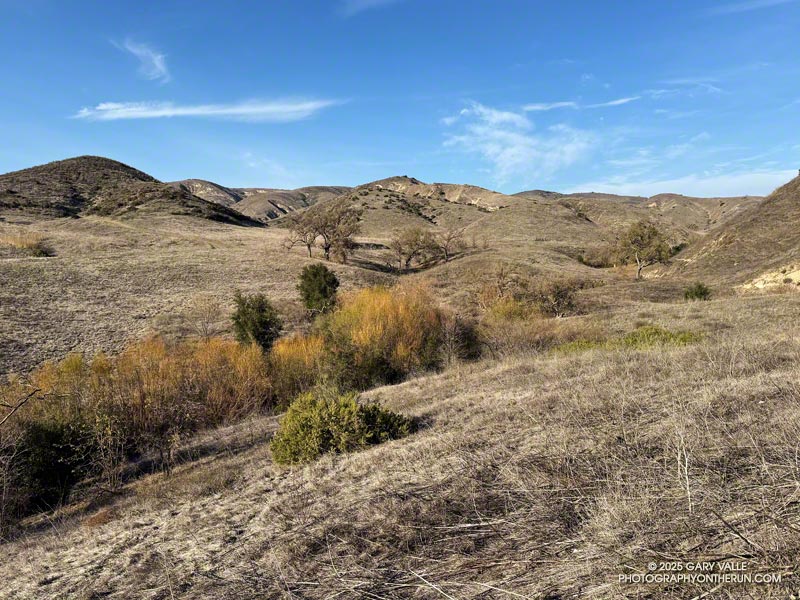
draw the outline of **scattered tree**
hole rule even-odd
[[[438,251],[438,245],[433,235],[430,231],[417,227],[413,227],[398,233],[390,240],[389,247],[397,260],[398,266],[398,270],[407,270],[411,268],[412,264],[415,260],[426,262]]]
[[[453,254],[463,249],[464,245],[464,228],[449,228],[435,235],[435,240],[437,245],[443,256],[445,262],[449,261]]]
[[[647,267],[659,263],[666,262],[670,257],[670,248],[663,233],[653,224],[647,221],[640,221],[632,226],[623,234],[618,243],[618,253],[622,262],[630,263],[635,262],[637,266],[636,279],[640,279],[642,270]]]
[[[247,344],[256,343],[265,351],[268,351],[279,336],[282,328],[282,324],[277,312],[266,297],[262,294],[244,295],[238,290],[234,297],[236,308],[232,318],[235,336],[240,343]]]
[[[285,242],[287,249],[299,245],[305,246],[310,257],[314,246],[318,244],[322,250],[325,260],[330,260],[332,256],[344,263],[355,246],[353,237],[360,232],[360,221],[361,211],[353,206],[351,197],[341,197],[329,202],[318,204],[303,212],[292,215],[289,220],[290,235]]]
[[[306,213],[294,213],[288,218],[290,230],[289,237],[285,240],[284,245],[288,251],[297,245],[303,246],[307,249],[308,257],[312,258],[312,249],[314,248],[318,234],[314,226],[313,219],[309,218]]]
[[[334,272],[321,263],[317,263],[303,268],[298,286],[298,290],[307,309],[313,313],[319,313],[329,311],[335,304],[337,291],[340,283]]]

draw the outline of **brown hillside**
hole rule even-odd
[[[248,188],[238,190],[245,196],[234,208],[243,214],[262,221],[267,221],[296,210],[309,207],[319,202],[331,199],[348,192],[352,188],[341,186],[311,186],[291,190]]]
[[[800,217],[800,176],[776,190],[762,202],[745,210],[695,247],[688,249],[674,269],[679,274],[759,287],[787,282],[800,283],[800,232],[797,227]]]
[[[723,224],[747,208],[758,204],[763,198],[751,196],[723,198],[698,198],[666,193],[650,197],[628,196],[590,192],[586,193],[562,194],[536,190],[528,192],[521,192],[515,195],[545,203],[556,203],[569,208],[585,216],[600,226],[617,231],[641,219],[653,220],[667,230],[675,241],[688,241],[695,237]]]
[[[193,195],[187,190],[169,186],[142,172],[116,161],[100,157],[83,156],[0,175],[0,209],[47,216],[62,217],[90,214],[119,217],[151,212],[193,216],[240,225],[253,225],[254,221],[222,206],[210,203]]]
[[[238,190],[225,187],[209,181],[198,179],[190,179],[171,183],[172,186],[182,188],[199,197],[207,201],[229,207],[233,206],[244,198],[244,194]]]

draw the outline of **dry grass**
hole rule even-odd
[[[312,262],[300,252],[287,252],[282,246],[284,230],[234,227],[196,219],[174,217],[116,220],[92,216],[78,219],[25,219],[28,234],[45,237],[58,251],[57,256],[43,260],[25,260],[0,253],[0,375],[7,372],[24,373],[46,360],[59,359],[71,351],[118,353],[127,342],[155,332],[171,337],[196,334],[196,317],[185,318],[195,308],[197,296],[222,305],[221,320],[213,321],[217,332],[228,326],[234,288],[247,293],[263,292],[272,299],[288,324],[301,324],[304,313],[295,286],[301,269]],[[344,290],[391,282],[394,277],[348,265],[333,265]],[[22,221],[9,218],[6,222],[0,221],[0,235],[18,232]]]
[[[35,233],[25,232],[9,233],[0,236],[0,247],[4,246],[13,249],[20,251],[22,254],[37,257],[45,257],[53,255],[53,251],[47,243],[44,237]]]
[[[719,299],[707,303],[650,305],[649,309],[675,329],[689,322],[707,333],[704,340],[686,347],[656,347],[645,351],[601,350],[575,356],[539,356],[463,365],[441,374],[375,390],[367,395],[391,409],[419,417],[427,426],[413,436],[351,455],[324,458],[307,467],[287,471],[272,465],[265,438],[251,449],[177,469],[172,479],[156,475],[136,483],[113,506],[116,518],[89,529],[69,521],[57,525],[59,533],[43,532],[7,545],[0,573],[12,597],[249,598],[253,597],[486,598],[694,598],[788,597],[800,547],[800,465],[797,461],[797,441],[800,437],[800,342],[793,316],[800,306],[797,295]],[[787,585],[727,585],[712,592],[713,585],[622,584],[619,574],[647,571],[648,561],[746,560],[749,572],[783,573]],[[625,310],[609,319],[611,329],[632,319]],[[221,475],[226,472],[241,474],[231,482]]]

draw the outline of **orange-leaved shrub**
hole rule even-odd
[[[318,320],[317,327],[325,341],[328,357],[328,367],[343,388],[364,389],[372,385],[395,382],[410,374],[435,368],[441,361],[441,348],[444,338],[444,325],[443,314],[426,289],[420,286],[403,285],[390,288],[379,286],[360,290],[344,296],[336,310]]]
[[[32,373],[26,382],[15,378],[0,388],[0,402],[7,404],[31,390],[38,390],[37,397],[26,404],[7,421],[0,432],[0,482],[27,491],[15,500],[15,512],[20,513],[36,508],[36,498],[49,505],[67,499],[70,486],[84,473],[100,474],[112,486],[123,460],[153,450],[160,456],[162,466],[168,469],[175,443],[183,435],[204,428],[239,419],[252,412],[273,407],[274,398],[267,357],[258,345],[242,345],[222,339],[173,343],[155,337],[132,344],[115,358],[100,354],[89,360],[80,354],[73,354],[56,363],[47,363]]]

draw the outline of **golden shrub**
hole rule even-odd
[[[325,339],[337,364],[338,371],[348,383],[356,387],[364,387],[381,382],[393,382],[410,373],[429,369],[438,365],[443,337],[443,315],[426,289],[418,286],[401,286],[389,288],[379,286],[365,289],[345,296],[336,310],[324,319],[321,326]]]
[[[325,345],[323,337],[319,335],[295,335],[278,340],[272,348],[269,357],[274,384],[275,397],[280,404],[287,404],[300,394],[312,388],[322,375],[325,356]]]

